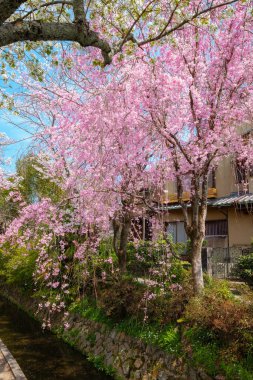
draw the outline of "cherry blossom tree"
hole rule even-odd
[[[43,81],[47,71],[42,62],[58,65],[59,52],[68,52],[73,48],[79,48],[83,52],[93,48],[99,52],[96,64],[103,67],[111,63],[114,56],[124,57],[126,55],[133,55],[145,46],[152,44],[158,47],[162,44],[170,42],[172,34],[178,29],[182,28],[191,23],[199,22],[204,24],[209,22],[210,12],[220,9],[227,13],[233,5],[239,1],[246,6],[250,6],[251,0],[215,0],[208,2],[201,0],[188,1],[178,0],[165,1],[149,0],[108,1],[94,0],[59,0],[55,1],[27,0],[0,0],[0,73],[5,85],[0,87],[0,108],[11,110],[14,102],[13,93],[18,92],[16,83],[19,79],[19,71],[27,70],[30,76]],[[66,61],[63,54],[59,57],[66,66],[72,65],[73,57],[69,57]]]
[[[234,3],[238,0],[214,0],[210,4],[203,1],[169,1],[137,1],[133,0],[109,2],[76,0],[71,1],[63,0],[51,1],[29,0],[0,0],[0,46],[4,47],[18,42],[30,42],[27,46],[29,50],[33,47],[38,48],[35,43],[46,41],[65,41],[76,42],[83,47],[92,46],[101,50],[105,63],[109,63],[113,54],[120,51],[126,42],[131,41],[141,46],[147,43],[156,41],[165,38],[175,30],[198,18],[203,18],[212,10]],[[7,61],[12,62],[12,48],[9,53],[3,55],[7,57]],[[54,45],[48,45],[45,53],[50,54]],[[19,57],[25,58],[22,48],[17,50]]]
[[[50,82],[50,86],[45,87],[29,82],[32,91],[31,98],[45,127],[41,134],[41,149],[40,160],[45,175],[60,186],[72,208],[71,222],[73,226],[82,226],[82,233],[92,225],[97,225],[102,230],[108,230],[111,220],[119,220],[121,224],[121,242],[117,252],[122,272],[126,264],[126,243],[129,235],[130,223],[138,208],[142,190],[161,186],[167,180],[176,180],[178,198],[183,214],[186,233],[191,241],[191,252],[192,274],[195,292],[199,292],[203,286],[201,259],[201,250],[205,234],[205,222],[207,210],[208,175],[225,156],[235,155],[249,164],[252,150],[252,140],[244,141],[238,127],[252,120],[252,36],[250,32],[252,21],[247,7],[239,4],[230,10],[229,17],[219,10],[212,13],[207,25],[195,23],[177,32],[171,44],[163,46],[158,51],[148,47],[123,61],[115,57],[112,66],[104,71],[90,65],[90,61],[95,59],[92,51],[89,59],[79,55],[66,76],[60,76],[62,84]],[[183,202],[183,191],[190,191],[190,204]],[[51,116],[52,124],[47,123]],[[48,115],[43,119],[41,113]]]
[[[172,48],[163,48],[160,55],[153,65],[147,65],[140,78],[140,68],[134,79],[140,87],[142,108],[146,111],[140,113],[141,121],[146,120],[147,126],[152,129],[155,138],[160,139],[161,143],[165,148],[171,164],[174,180],[176,181],[178,201],[181,207],[184,219],[185,230],[191,242],[191,254],[192,272],[195,292],[199,292],[203,286],[203,281],[201,257],[201,250],[205,234],[205,222],[207,211],[208,183],[208,176],[221,160],[228,156],[236,156],[249,165],[252,160],[252,136],[246,142],[241,134],[243,125],[252,123],[252,86],[253,82],[252,59],[252,35],[249,31],[252,27],[252,20],[243,7],[237,6],[234,11],[234,15],[229,19],[223,19],[217,14],[209,28],[199,28],[191,26],[182,31],[178,32]],[[183,191],[190,191],[190,200],[189,204],[183,201]],[[137,86],[135,81],[131,86]]]
[[[160,170],[162,160],[157,161],[157,156],[161,152],[156,150],[156,142],[151,140],[151,134],[147,134],[145,129],[138,128],[136,111],[139,111],[139,105],[129,104],[127,99],[134,96],[127,89],[127,82],[123,82],[121,90],[121,97],[115,89],[115,85],[119,89],[118,78],[115,82],[102,76],[100,84],[100,88],[96,87],[96,96],[88,100],[82,93],[71,93],[71,102],[68,93],[58,88],[53,88],[55,113],[59,113],[55,123],[44,131],[48,136],[45,155],[41,154],[45,175],[56,181],[60,181],[60,185],[81,215],[85,215],[81,224],[96,224],[108,230],[112,222],[114,229],[114,247],[118,257],[120,269],[123,273],[126,269],[127,244],[129,237],[132,219],[143,211],[144,202],[148,203],[145,190],[154,188],[160,174],[165,172]],[[49,100],[47,91],[32,93],[37,102],[38,97],[41,103],[48,104]],[[119,236],[119,245],[115,242]]]

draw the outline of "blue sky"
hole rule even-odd
[[[16,143],[11,144],[3,148],[4,159],[9,159],[11,160],[10,164],[4,166],[4,170],[9,173],[15,172],[15,163],[18,158],[28,149],[31,139],[27,139],[30,135],[20,128],[18,127],[25,127],[24,121],[19,117],[16,116],[11,112],[6,109],[2,109],[0,112],[0,133],[5,133],[14,143],[16,140]],[[10,71],[10,79],[7,83],[0,78],[0,86],[2,91],[10,95],[13,94],[24,91],[23,88],[16,83],[11,80],[11,68]],[[23,139],[25,141],[19,141]]]
[[[4,151],[4,159],[10,158],[12,162],[8,165],[5,165],[5,170],[9,172],[15,171],[15,163],[18,158],[29,148],[29,144],[31,144],[31,139],[27,139],[30,135],[21,129],[14,125],[15,124],[19,125],[23,125],[21,119],[11,114],[11,112],[4,111],[0,111],[0,132],[5,134],[11,139],[18,142],[4,147],[3,151]],[[21,141],[23,139],[27,140]]]

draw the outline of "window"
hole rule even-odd
[[[246,183],[247,179],[247,171],[245,166],[245,162],[237,160],[236,161],[235,165],[236,182],[237,184],[241,184]]]
[[[206,221],[206,236],[227,236],[228,234],[228,225],[227,220],[217,220],[215,221]]]
[[[166,231],[168,235],[172,236],[173,242],[178,243],[183,243],[187,241],[187,236],[184,227],[184,223],[182,222],[168,222],[170,223],[166,223]]]
[[[152,225],[151,220],[146,218],[139,217],[132,220],[131,233],[132,231],[132,237],[136,239],[148,240],[152,240]]]
[[[208,188],[216,188],[216,183],[215,170],[214,168],[209,172],[208,177]]]
[[[167,235],[172,237],[173,242],[176,242],[176,222],[171,222],[173,223],[167,223],[166,230]]]

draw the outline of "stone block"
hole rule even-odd
[[[138,369],[139,369],[143,366],[143,362],[141,358],[139,356],[134,362],[134,367]]]

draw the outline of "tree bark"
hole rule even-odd
[[[134,41],[139,46],[147,44],[153,41],[157,41],[167,36],[202,15],[209,12],[213,9],[216,9],[236,2],[239,0],[230,0],[215,4],[202,8],[198,7],[196,11],[190,18],[186,17],[170,27],[170,23],[176,8],[171,12],[171,20],[169,17],[167,28],[159,32],[157,36],[145,39],[141,41],[136,41],[132,33],[135,22],[126,32],[125,36],[122,36],[122,40],[117,44],[109,44],[104,38],[100,38],[98,33],[90,29],[85,13],[83,0],[61,1],[56,2],[65,5],[72,6],[74,17],[74,22],[69,21],[65,23],[40,21],[36,11],[41,8],[48,7],[54,4],[54,1],[43,2],[35,8],[30,10],[29,5],[27,15],[21,13],[19,18],[12,22],[8,21],[13,15],[18,17],[17,10],[22,4],[26,5],[27,0],[0,0],[0,47],[4,47],[13,43],[27,41],[74,41],[78,43],[83,47],[93,46],[100,49],[103,57],[105,65],[111,63],[112,59],[112,55],[122,50],[123,44],[130,40]],[[32,21],[25,18],[28,15],[33,15]],[[146,13],[143,10],[143,15]]]
[[[117,242],[118,242],[121,229],[121,224],[115,217],[112,222],[113,230],[113,248],[116,254],[118,255],[118,249]]]
[[[25,3],[28,0],[14,0],[8,1],[4,0],[0,0],[0,25],[5,21],[19,8],[21,4]]]
[[[192,270],[193,286],[195,294],[199,294],[204,287],[203,275],[202,264],[202,249],[203,243],[205,236],[205,224],[207,213],[207,204],[208,182],[208,170],[202,178],[202,190],[200,196],[200,185],[199,178],[194,178],[193,183],[193,187],[194,195],[192,201],[192,212],[191,231],[190,235],[192,251],[191,254]]]
[[[34,21],[28,22],[18,21],[16,22],[3,24],[0,28],[0,46],[3,47],[17,42],[32,41],[36,42],[41,41],[67,41],[78,42],[83,47],[92,46],[101,49],[106,62],[109,63],[110,59],[109,55],[111,48],[107,42],[99,38],[97,32],[84,30],[80,31],[78,24],[65,23],[45,22]]]
[[[125,273],[127,269],[127,247],[129,236],[130,231],[131,227],[131,219],[126,218],[123,222],[121,230],[120,239],[120,243],[118,252],[119,268],[121,273]]]
[[[111,48],[105,39],[100,38],[98,33],[90,29],[86,17],[84,10],[83,0],[73,0],[73,4],[74,22],[49,22],[37,20],[30,21],[20,18],[12,22],[7,21],[15,12],[21,4],[26,3],[26,0],[0,0],[0,48],[17,42],[32,41],[32,42],[45,41],[67,41],[79,43],[82,47],[86,47],[90,46],[98,48],[101,50],[105,64],[111,63]]]
[[[202,247],[204,239],[201,235],[197,237],[193,238],[191,246],[192,246],[191,258],[192,270],[192,276],[193,282],[194,294],[199,294],[202,290],[204,286],[203,276],[202,265]]]
[[[113,240],[113,247],[118,259],[119,268],[121,273],[125,273],[127,269],[127,245],[129,240],[129,236],[131,228],[131,218],[127,216],[125,216],[122,220],[114,219],[112,223],[113,225],[113,233],[114,231]]]

